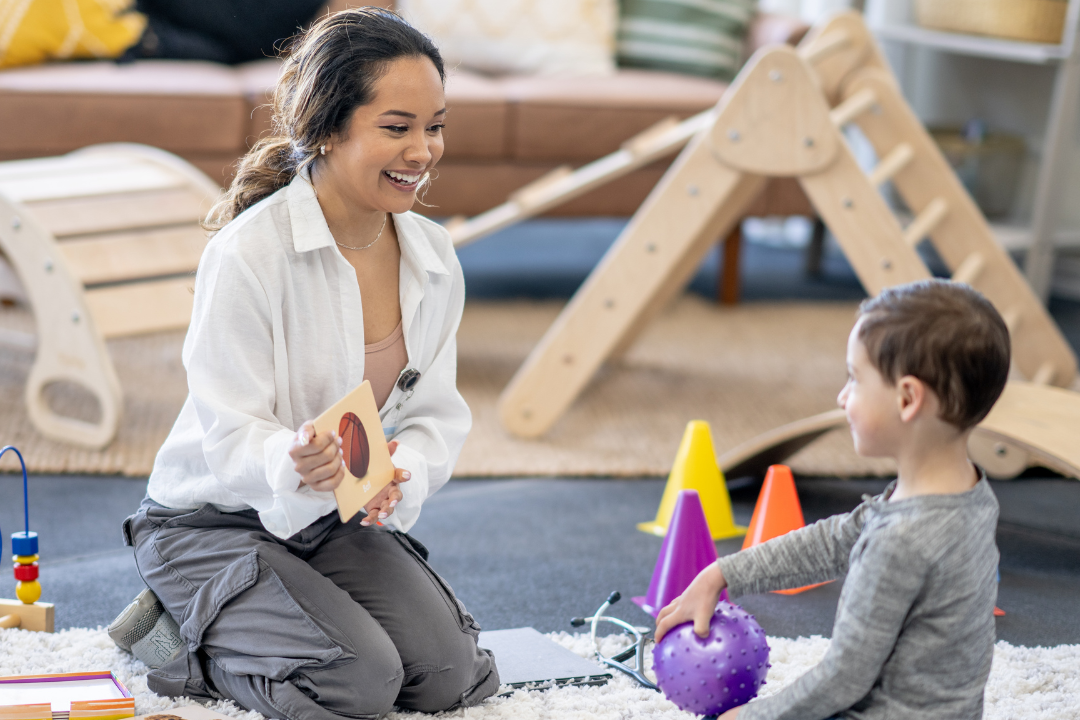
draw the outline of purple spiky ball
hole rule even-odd
[[[653,649],[654,670],[658,684],[668,699],[681,709],[703,715],[716,715],[748,702],[756,696],[767,675],[769,650],[765,633],[753,617],[740,607],[726,601],[720,601],[712,618],[708,637],[702,638],[693,633],[693,623],[685,623],[670,630]]]

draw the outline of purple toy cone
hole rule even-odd
[[[655,618],[659,611],[683,592],[700,571],[717,560],[717,554],[697,490],[682,490],[679,495],[654,571],[647,595],[631,599],[645,611]],[[719,598],[727,600],[726,589]]]

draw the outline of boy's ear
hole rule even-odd
[[[902,422],[909,422],[917,416],[927,403],[928,399],[928,389],[923,381],[911,375],[905,375],[897,380],[895,385],[896,389],[897,407]]]

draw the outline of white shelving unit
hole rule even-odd
[[[916,25],[912,0],[867,0],[865,13],[869,25],[881,40],[911,47],[929,48],[943,52],[1054,68],[1055,75],[1052,93],[1048,101],[1046,130],[1036,182],[1030,227],[1000,226],[994,228],[1003,245],[1012,249],[1026,248],[1025,273],[1037,295],[1045,301],[1049,295],[1056,249],[1063,246],[1080,246],[1080,232],[1058,229],[1058,210],[1064,194],[1060,185],[1065,149],[1076,123],[1076,107],[1080,99],[1080,45],[1077,41],[1077,31],[1080,26],[1080,0],[1069,0],[1063,37],[1061,44],[1043,44],[931,30]]]

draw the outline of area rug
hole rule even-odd
[[[475,423],[454,474],[463,477],[550,476],[654,476],[668,473],[686,423],[697,418],[711,423],[717,454],[774,427],[834,408],[836,395],[845,379],[845,340],[854,320],[854,303],[759,303],[727,308],[688,294],[655,320],[624,357],[600,370],[574,405],[541,440],[512,438],[499,424],[496,406],[499,394],[561,310],[562,302],[468,302],[459,334],[459,388],[472,409]],[[149,474],[155,453],[171,427],[186,395],[185,373],[180,361],[182,331],[109,341],[108,346],[124,390],[124,417],[115,441],[101,452],[84,450],[45,439],[28,423],[22,393],[34,356],[30,350],[7,346],[0,348],[0,441],[18,446],[34,472]],[[836,476],[887,475],[894,471],[890,461],[863,459],[854,454],[849,432],[842,430],[825,437],[791,459],[796,472]],[[58,410],[76,417],[92,418],[94,402],[70,386],[56,386],[47,397]],[[0,309],[0,326],[32,333],[34,325],[28,311]],[[0,461],[0,471],[16,468],[11,454]]]
[[[985,719],[990,720],[1074,720],[1080,703],[1080,645],[1039,648],[1015,647],[1003,641],[996,644],[991,674],[985,692]],[[605,686],[537,691],[515,691],[510,697],[490,699],[478,707],[430,716],[411,712],[391,712],[389,720],[422,720],[426,718],[467,718],[471,720],[634,720],[690,720],[699,716],[681,711],[660,694],[641,687],[621,674]],[[147,667],[115,647],[103,629],[69,629],[52,635],[18,630],[0,630],[0,675],[72,672],[105,669],[113,670],[135,697],[137,714],[160,711],[194,702],[183,698],[163,698],[150,693],[146,684]],[[797,639],[769,638],[771,668],[761,696],[777,692],[822,659],[830,641],[817,636]],[[591,651],[588,635],[550,634],[550,638],[586,658]],[[228,702],[216,702],[210,708],[242,720],[261,720],[261,714],[244,711]],[[613,637],[602,648],[609,654],[619,643]]]

